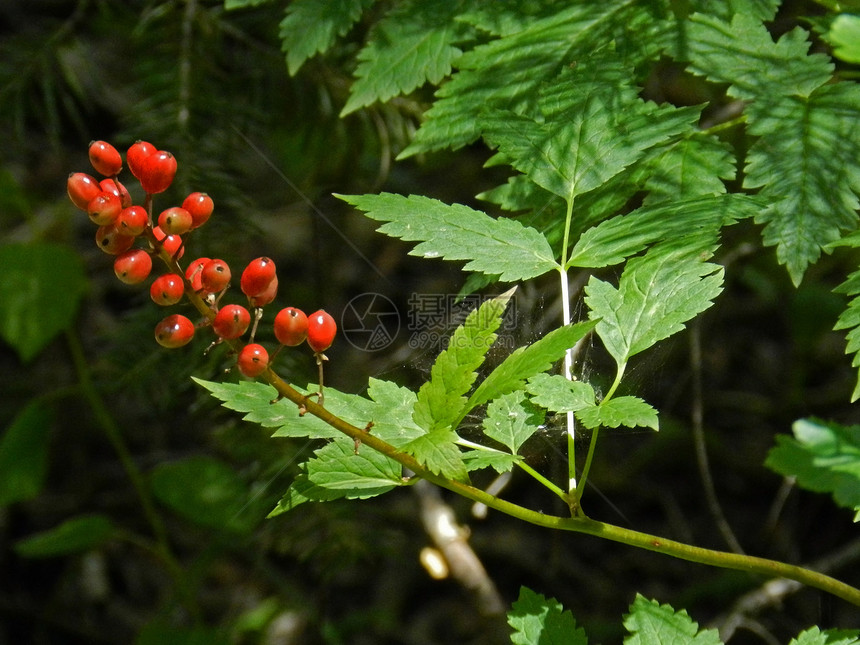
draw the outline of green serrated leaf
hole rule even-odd
[[[463,459],[468,471],[470,472],[487,468],[492,468],[499,474],[510,471],[517,462],[522,460],[522,457],[518,455],[486,450],[470,450],[462,453]]]
[[[624,639],[624,645],[665,645],[671,643],[677,643],[687,645],[722,645],[718,631],[714,629],[699,630],[698,624],[692,620],[685,610],[676,611],[668,604],[661,605],[656,601],[647,599],[638,594],[624,619],[623,623],[631,635]]]
[[[618,289],[592,276],[586,288],[586,303],[590,309],[590,317],[599,320],[596,330],[606,348],[620,366],[625,365],[629,358],[684,328],[684,323],[709,307],[722,288],[723,269],[715,264],[705,262],[685,249],[664,249],[655,246],[647,254],[629,260],[620,279]]]
[[[468,481],[467,469],[463,458],[463,454],[456,443],[459,439],[456,433],[449,428],[437,428],[417,437],[404,445],[402,450],[412,455],[432,472],[457,481]]]
[[[400,447],[424,433],[426,431],[413,421],[413,414],[417,396],[415,392],[392,382],[369,378],[368,395],[374,402],[370,420],[374,424],[370,432],[396,447]]]
[[[846,354],[853,354],[852,367],[860,367],[860,269],[849,275],[846,281],[833,290],[838,293],[846,293],[854,297],[849,302],[845,310],[841,313],[834,326],[834,330],[841,330],[846,329],[850,330],[847,335]],[[858,372],[858,378],[851,396],[852,404],[860,397],[860,372]]]
[[[463,324],[457,328],[450,338],[447,348],[440,353],[431,369],[431,378],[419,388],[413,415],[416,424],[428,431],[452,427],[461,419],[460,413],[466,402],[465,395],[471,388],[477,376],[476,370],[483,362],[496,337],[495,333],[501,324],[506,305],[513,294],[512,290],[485,302],[469,314]]]
[[[538,429],[543,422],[544,416],[543,411],[531,404],[525,392],[520,390],[505,394],[491,401],[487,408],[486,416],[483,421],[483,431],[485,435],[499,442],[508,448],[512,454],[518,453],[519,449]]]
[[[576,68],[564,69],[558,77],[542,89],[538,102],[538,113],[533,115],[519,115],[507,110],[488,111],[481,122],[484,137],[503,154],[510,164],[542,187],[568,201],[605,183],[642,157],[649,148],[682,133],[691,131],[699,116],[699,108],[658,107],[639,98],[629,82],[631,74],[613,57],[601,54],[578,62]]]
[[[381,233],[408,241],[420,241],[409,254],[429,258],[441,258],[453,261],[467,261],[464,270],[499,276],[502,282],[514,282],[533,278],[557,268],[554,254],[545,237],[537,231],[508,218],[495,219],[485,214],[462,205],[447,205],[437,200],[421,196],[403,196],[387,193],[376,195],[352,196],[337,196],[365,213],[370,219],[386,222],[378,229]]]
[[[531,395],[534,403],[551,411],[559,413],[573,412],[595,404],[595,394],[591,385],[585,382],[568,380],[562,375],[538,374],[528,380],[526,388]]]
[[[596,405],[592,404],[582,407],[575,411],[577,417],[586,428],[593,429],[599,427],[615,428],[620,426],[631,427],[648,427],[659,431],[658,415],[656,410],[642,399],[634,396],[618,396]]]
[[[860,512],[860,426],[843,426],[834,422],[825,422],[814,419],[802,419],[795,422],[792,427],[794,438],[781,435],[776,437],[777,444],[769,453],[765,463],[768,468],[783,475],[796,477],[798,486],[815,492],[830,493],[838,505]]]
[[[156,498],[190,521],[209,528],[245,534],[252,530],[260,518],[256,515],[254,505],[249,504],[250,493],[247,486],[227,463],[212,457],[196,456],[174,462],[159,464],[151,474],[151,486]]]
[[[54,557],[87,551],[98,547],[111,539],[114,533],[114,526],[109,518],[101,515],[86,515],[69,519],[58,526],[43,532],[25,538],[15,543],[14,548],[16,552],[23,557],[36,558]]]
[[[644,206],[628,214],[615,216],[584,232],[572,250],[568,267],[602,267],[617,264],[640,252],[649,245],[667,240],[674,244],[681,242],[688,245],[690,253],[703,252],[710,253],[717,242],[721,229],[737,220],[756,215],[763,208],[756,199],[741,195],[719,195]]]
[[[836,17],[831,24],[827,38],[834,48],[833,55],[842,60],[855,64],[860,63],[860,16],[845,13]]]
[[[697,136],[679,140],[655,149],[648,161],[651,171],[644,188],[649,192],[644,201],[646,205],[661,203],[675,202],[681,197],[688,199],[696,196],[719,195],[727,192],[723,180],[734,179],[736,173],[735,158],[730,146],[714,136]]]
[[[572,614],[563,608],[562,604],[555,599],[538,594],[525,587],[521,587],[519,597],[513,604],[507,615],[508,624],[515,630],[510,641],[516,645],[587,645],[588,641],[584,630],[578,627]]]
[[[23,362],[30,361],[58,334],[71,326],[77,314],[79,304],[87,288],[87,281],[79,254],[66,247],[48,243],[11,244],[0,247],[0,271],[4,277],[0,284],[0,334],[15,350]]]
[[[302,473],[293,480],[287,491],[273,510],[268,514],[267,518],[272,518],[287,512],[306,502],[320,502],[331,501],[346,497],[350,491],[342,489],[330,489],[311,483],[306,473]]]
[[[692,15],[688,31],[689,40],[687,53],[691,61],[689,71],[706,76],[713,81],[730,85],[728,92],[734,97],[745,100],[795,96],[806,97],[829,80],[834,68],[827,56],[820,54],[808,55],[810,44],[807,32],[799,28],[786,33],[775,43],[761,19],[746,13],[739,13],[733,16],[731,23],[703,14]]]
[[[785,265],[794,283],[799,284],[808,265],[819,258],[822,249],[840,237],[842,231],[857,227],[860,189],[860,165],[844,160],[860,158],[860,133],[856,127],[860,90],[856,84],[838,83],[822,87],[806,99],[794,97],[776,98],[749,107],[749,131],[760,138],[749,150],[744,187],[760,189],[759,196],[767,201],[768,205],[755,220],[764,224],[763,240],[766,245],[776,246],[778,260]]]
[[[49,436],[55,417],[53,408],[38,399],[29,402],[15,417],[0,439],[0,507],[36,497],[42,489],[48,469],[48,450],[50,445]]]
[[[479,405],[522,387],[525,381],[535,375],[550,369],[554,363],[563,358],[564,354],[596,326],[597,321],[586,321],[564,326],[551,331],[542,338],[528,346],[518,348],[502,361],[477,387],[460,413],[460,418]]]
[[[287,7],[286,14],[280,25],[279,35],[282,42],[282,49],[285,53],[289,74],[294,76],[303,64],[310,58],[329,49],[338,36],[343,36],[359,19],[365,10],[374,4],[375,0],[339,0],[335,2],[320,2],[316,0],[293,0]],[[239,0],[244,4],[248,0]]]
[[[791,640],[789,645],[856,645],[860,643],[858,630],[837,630],[835,629],[822,631],[819,627],[815,626],[800,633],[797,638]]]
[[[347,498],[364,498],[378,495],[388,491],[402,483],[402,467],[396,462],[374,450],[357,448],[352,440],[343,437],[329,443],[315,452],[315,456],[306,462],[307,478],[310,483],[331,490],[344,490]]]
[[[460,6],[449,0],[412,0],[399,5],[374,26],[368,41],[358,54],[358,65],[349,98],[341,112],[344,116],[362,107],[410,92],[427,82],[438,83],[451,72],[452,63],[462,52],[452,43],[463,37],[464,25],[454,21]],[[318,3],[325,5],[338,3]]]

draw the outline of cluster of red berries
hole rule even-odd
[[[126,152],[126,163],[145,193],[143,205],[135,205],[129,192],[118,178],[123,166],[121,155],[113,145],[104,141],[93,141],[89,147],[89,157],[95,171],[104,177],[100,180],[87,173],[73,172],[68,177],[67,190],[72,202],[85,212],[97,227],[95,242],[102,251],[115,256],[114,271],[118,279],[127,284],[138,284],[147,280],[153,268],[153,256],[159,256],[167,264],[168,272],[156,277],[150,285],[151,300],[162,307],[177,304],[186,297],[197,302],[205,319],[198,326],[182,314],[168,315],[155,326],[155,339],[166,348],[180,347],[191,341],[197,328],[207,326],[216,334],[216,343],[229,341],[237,351],[237,366],[241,373],[252,378],[260,375],[269,367],[270,359],[267,349],[253,341],[264,307],[275,299],[278,287],[275,263],[268,257],[257,258],[244,267],[239,284],[255,316],[242,304],[219,304],[233,280],[231,269],[223,259],[196,258],[183,271],[178,262],[186,252],[183,236],[206,223],[214,211],[214,201],[206,193],[194,192],[185,198],[180,206],[171,206],[153,218],[153,195],[164,192],[171,185],[177,170],[177,161],[170,152],[158,150],[149,142],[137,141]],[[335,320],[322,309],[309,316],[294,307],[286,307],[274,319],[274,333],[281,346],[297,346],[306,341],[320,361],[324,360],[322,353],[331,346],[337,331]],[[250,328],[250,342],[239,347],[238,342]]]

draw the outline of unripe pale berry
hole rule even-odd
[[[213,330],[220,338],[229,339],[236,339],[243,335],[250,325],[251,319],[249,311],[243,306],[236,304],[231,304],[223,307],[218,311],[212,323]]]
[[[122,160],[120,154],[113,145],[104,141],[92,141],[89,146],[88,155],[91,163],[97,172],[107,177],[112,177],[118,174],[122,168]]]
[[[256,377],[265,372],[268,366],[269,358],[267,350],[262,346],[255,343],[244,346],[238,355],[237,362],[239,371],[245,376],[251,378]]]
[[[175,157],[168,151],[157,151],[144,159],[140,166],[138,178],[144,191],[149,194],[155,194],[163,192],[170,186],[174,178],[177,168],[177,163]]]
[[[164,274],[155,279],[151,285],[150,290],[151,299],[157,304],[163,306],[168,306],[178,303],[182,298],[184,294],[184,283],[181,276],[174,274]]]
[[[336,334],[337,328],[336,324],[332,316],[323,310],[319,310],[308,317],[308,322],[307,341],[310,347],[317,353],[327,350],[332,344]]]
[[[67,181],[67,193],[73,203],[80,209],[86,211],[89,203],[94,197],[102,191],[98,181],[90,175],[85,173],[76,172],[69,175]]]
[[[288,307],[281,310],[276,316],[274,322],[274,332],[277,339],[280,344],[288,346],[298,346],[306,339],[308,328],[308,319],[306,315],[302,310],[292,307]]]
[[[116,275],[119,280],[127,284],[138,284],[146,280],[150,273],[152,268],[152,259],[149,253],[141,249],[131,249],[117,256],[114,262],[114,270]]]
[[[275,263],[269,257],[260,257],[250,262],[244,270],[241,277],[240,284],[241,289],[247,296],[252,297],[261,294],[269,285],[275,277],[276,273]]]
[[[193,221],[191,215],[186,209],[179,207],[171,207],[161,212],[158,218],[158,224],[164,232],[170,235],[180,235],[185,233],[191,229]]]
[[[200,277],[202,290],[208,293],[215,293],[220,291],[227,287],[232,277],[231,270],[225,261],[220,259],[212,259],[203,265]]]
[[[195,331],[194,324],[186,317],[180,314],[173,314],[165,318],[158,323],[155,328],[155,337],[158,343],[164,347],[169,348],[175,348],[183,346],[192,340]]]

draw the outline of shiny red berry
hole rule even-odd
[[[267,257],[260,257],[250,262],[244,270],[241,277],[240,284],[241,289],[247,296],[251,297],[259,295],[265,291],[275,277],[276,273],[276,269],[274,261]]]
[[[117,255],[130,249],[134,243],[134,237],[124,234],[115,223],[99,226],[95,237],[97,246],[104,252],[113,255]]]
[[[278,312],[274,321],[274,332],[277,339],[280,344],[288,346],[298,346],[306,339],[308,330],[308,318],[304,312],[299,309],[292,307],[287,307]]]
[[[148,142],[144,141],[138,140],[127,151],[126,157],[129,168],[133,176],[139,179],[142,168],[143,161],[151,155],[157,152],[157,148]]]
[[[248,328],[251,322],[251,316],[249,312],[245,307],[235,304],[231,304],[223,307],[218,311],[212,323],[213,330],[220,338],[229,339],[236,339],[243,335]]]
[[[155,226],[152,230],[154,236],[168,254],[177,259],[181,258],[184,254],[185,250],[183,246],[181,236],[177,235],[167,235],[159,226]]]
[[[157,304],[163,306],[168,306],[178,303],[182,298],[184,294],[184,283],[181,276],[174,274],[164,274],[155,279],[150,287],[150,291],[151,299]]]
[[[202,291],[202,270],[206,263],[210,262],[210,258],[202,257],[191,262],[186,269],[185,274],[186,279],[191,283],[192,287],[195,291]]]
[[[144,191],[149,194],[155,194],[163,192],[171,185],[177,170],[177,163],[175,157],[169,151],[157,151],[144,159],[140,166],[138,178]]]
[[[265,372],[268,366],[269,358],[267,350],[262,346],[255,343],[244,346],[237,357],[237,364],[240,372],[245,376],[251,378],[256,377]]]
[[[114,146],[104,141],[92,141],[89,145],[88,153],[90,161],[97,172],[107,177],[112,177],[118,174],[122,168],[122,160],[120,154]]]
[[[308,317],[307,341],[310,347],[317,353],[327,350],[332,344],[336,334],[337,328],[336,324],[332,316],[323,310],[319,310]]]
[[[252,307],[259,308],[271,303],[276,297],[278,289],[278,279],[276,275],[263,292],[255,296],[249,297],[249,302]]]
[[[197,192],[193,192],[186,197],[182,204],[182,208],[186,209],[191,214],[193,221],[192,228],[196,228],[206,223],[210,217],[214,209],[214,201],[205,193]]]
[[[87,213],[91,221],[100,226],[110,224],[116,221],[122,209],[121,199],[113,193],[105,191],[101,191],[90,201],[87,207]]]
[[[155,337],[158,343],[164,347],[169,348],[175,348],[183,346],[192,340],[195,330],[194,324],[186,317],[180,314],[173,314],[165,318],[158,323],[155,328]]]
[[[86,211],[89,203],[94,197],[102,191],[98,181],[90,175],[85,173],[76,172],[69,175],[67,181],[67,193],[73,203],[80,209]]]
[[[122,210],[117,218],[116,223],[119,228],[125,235],[136,236],[143,233],[148,223],[148,215],[146,210],[141,206],[130,206]]]
[[[224,260],[218,259],[212,259],[203,265],[201,272],[201,286],[202,290],[208,293],[215,293],[220,291],[227,287],[232,277],[231,271],[228,265]]]
[[[150,273],[152,268],[152,259],[149,253],[141,249],[130,249],[117,256],[114,262],[114,270],[116,275],[119,280],[127,284],[138,284],[146,280]]]
[[[171,207],[161,212],[158,218],[158,224],[165,233],[172,235],[180,235],[185,233],[191,229],[193,221],[191,215],[186,209],[179,207]]]
[[[131,207],[132,203],[132,199],[130,194],[123,184],[117,180],[112,178],[107,178],[100,181],[99,184],[100,188],[104,191],[111,192],[119,197],[123,208]]]

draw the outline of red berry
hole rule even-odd
[[[319,310],[308,317],[307,341],[310,347],[317,353],[323,352],[330,347],[336,335],[337,327],[335,322],[332,316],[323,310]]]
[[[104,191],[110,192],[116,195],[120,198],[123,208],[129,208],[132,204],[132,198],[128,191],[122,183],[115,179],[111,178],[107,178],[100,181],[99,184],[100,188]]]
[[[101,191],[90,201],[87,207],[87,213],[92,222],[100,226],[115,222],[122,209],[121,199],[113,193],[105,191]]]
[[[252,378],[256,377],[265,372],[268,366],[269,358],[267,350],[259,344],[254,343],[244,346],[237,357],[237,364],[240,372],[247,377]]]
[[[255,296],[249,297],[249,302],[252,307],[259,308],[271,303],[276,297],[278,289],[278,279],[276,275],[263,292]]]
[[[122,168],[122,160],[120,154],[114,146],[104,141],[92,141],[89,145],[88,155],[91,163],[97,172],[107,177],[112,177],[118,174]]]
[[[229,283],[232,276],[231,271],[226,262],[220,259],[213,259],[203,265],[201,272],[201,284],[202,290],[208,293],[215,293],[224,289]]]
[[[130,249],[134,243],[134,237],[124,234],[115,223],[100,226],[96,233],[95,239],[98,247],[106,253],[113,255],[117,255]]]
[[[275,263],[269,257],[260,257],[250,262],[244,270],[241,277],[240,283],[241,289],[247,296],[252,297],[261,294],[269,285],[275,277],[276,271]]]
[[[216,315],[212,323],[213,330],[220,338],[229,339],[236,339],[243,335],[250,325],[251,319],[249,311],[243,306],[236,304],[230,304],[221,308]]]
[[[308,319],[305,313],[299,309],[292,307],[288,307],[281,310],[276,316],[274,322],[274,332],[277,339],[280,344],[288,346],[298,346],[306,339],[308,328]]]
[[[166,274],[160,276],[153,281],[150,288],[151,299],[157,304],[163,306],[168,306],[178,303],[182,298],[184,294],[184,283],[182,277],[176,274]]]
[[[192,287],[195,291],[202,291],[202,270],[206,263],[210,262],[210,258],[202,257],[191,262],[186,269],[185,276],[187,280],[191,283]]]
[[[117,256],[114,262],[114,270],[116,275],[119,280],[127,284],[137,284],[143,282],[150,274],[152,267],[152,259],[149,253],[141,249],[131,249]]]
[[[152,230],[153,234],[157,240],[169,255],[177,259],[181,258],[184,254],[185,251],[182,245],[182,238],[178,235],[167,235],[159,226],[155,226]]]
[[[158,323],[155,328],[155,337],[158,343],[164,347],[169,348],[175,348],[180,347],[190,342],[194,335],[195,329],[193,323],[186,317],[180,314],[173,314],[165,318]]]
[[[122,210],[117,218],[116,223],[119,228],[125,235],[136,236],[143,233],[148,223],[148,215],[146,210],[141,206],[130,206]]]
[[[102,191],[97,180],[89,174],[77,172],[69,175],[67,181],[67,192],[72,202],[81,210],[86,210],[90,201],[98,194]]]
[[[134,177],[140,179],[140,175],[143,161],[158,150],[149,142],[138,140],[127,151],[126,157],[129,169]]]
[[[162,211],[158,218],[158,224],[165,233],[179,235],[183,234],[192,228],[193,221],[191,215],[186,209],[179,207],[172,207]]]
[[[214,201],[205,193],[197,192],[193,192],[186,197],[182,204],[182,208],[186,209],[191,214],[193,221],[192,228],[196,228],[206,223],[210,217],[214,209]]]
[[[144,191],[149,194],[155,194],[163,192],[171,185],[177,169],[177,163],[175,157],[169,151],[157,151],[144,159],[140,165],[138,178]]]

